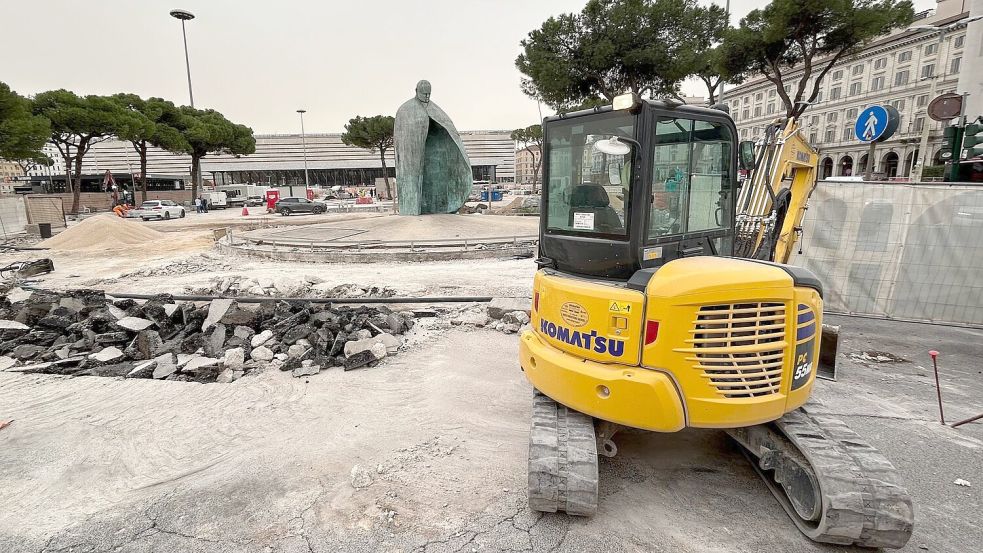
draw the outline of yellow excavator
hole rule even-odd
[[[893,548],[905,546],[913,529],[913,503],[890,462],[841,422],[811,410],[808,402],[819,367],[823,309],[821,281],[806,269],[788,265],[816,178],[817,152],[801,137],[795,120],[775,121],[757,142],[738,142],[736,127],[725,109],[703,108],[624,95],[608,106],[545,118],[539,266],[534,279],[531,329],[520,336],[520,365],[535,389],[529,450],[529,504],[533,510],[591,516],[598,509],[598,455],[616,455],[615,432],[624,427],[673,433],[689,427],[723,429],[736,441],[800,531],[819,542]],[[739,168],[748,175],[739,183]]]

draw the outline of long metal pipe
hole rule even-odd
[[[429,303],[483,303],[492,302],[493,296],[455,296],[433,297],[400,297],[380,298],[376,297],[362,298],[303,298],[248,296],[202,295],[170,295],[174,300],[183,301],[209,301],[217,299],[231,299],[241,303],[260,303],[266,301],[288,301],[318,303],[356,304],[406,304]],[[105,292],[107,296],[120,299],[136,299],[149,300],[162,294],[146,294]]]

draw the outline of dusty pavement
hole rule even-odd
[[[270,371],[226,385],[0,373],[0,420],[15,420],[0,432],[0,552],[79,552],[574,551],[847,551],[838,547],[814,545],[800,535],[742,457],[718,431],[686,431],[675,435],[618,434],[619,456],[601,463],[602,499],[598,515],[591,520],[530,513],[525,503],[526,448],[531,392],[516,364],[517,337],[496,332],[447,327],[445,318],[420,335],[414,346],[370,369],[347,372],[333,369],[305,380]],[[916,528],[906,551],[975,552],[983,539],[979,523],[983,502],[983,423],[952,429],[939,425],[927,349],[939,349],[948,420],[983,413],[982,331],[851,318],[833,318],[844,326],[839,383],[819,382],[816,395],[896,464],[915,501]],[[148,252],[144,258],[53,253],[58,271],[41,282],[56,289],[78,286],[177,292],[229,275],[296,277],[315,273],[330,285],[355,282],[391,287],[402,293],[526,295],[534,268],[531,260],[340,266],[221,259],[198,244],[189,250]],[[861,352],[890,352],[906,361],[882,364],[865,360]],[[960,478],[971,482],[971,488],[952,484]],[[5,259],[44,251],[1,255]]]
[[[485,330],[468,332],[454,329],[373,369],[349,372],[331,371],[305,381],[272,371],[228,385],[0,374],[0,401],[5,417],[16,421],[0,433],[0,551],[538,551],[794,551],[843,550],[814,545],[800,536],[736,450],[717,431],[689,431],[674,435],[619,434],[619,457],[602,462],[602,500],[599,514],[590,520],[529,513],[525,503],[525,459],[530,390],[515,365],[516,337]],[[849,319],[843,329],[865,334],[846,339],[841,382],[820,384],[818,396],[893,460],[909,487],[916,505],[916,531],[906,551],[973,551],[983,536],[978,526],[981,503],[983,427],[943,428],[934,419],[934,391],[917,362],[861,367],[848,354],[886,343],[900,356],[914,358],[924,344],[894,347],[892,342],[920,327]],[[978,367],[956,370],[974,352],[957,344],[976,333],[957,330],[932,344],[943,351],[949,416],[970,415],[980,391]],[[352,469],[357,465],[368,473],[369,485],[353,488]],[[971,481],[970,489],[953,485],[956,477]]]

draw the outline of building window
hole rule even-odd
[[[922,131],[924,127],[925,121],[924,117],[919,117],[915,119],[914,124],[914,132],[920,132]]]
[[[849,92],[851,96],[854,95],[859,95],[861,92],[861,87],[862,83],[858,82],[853,82],[855,83],[851,83]]]
[[[757,93],[755,96],[755,101],[759,101],[762,100],[763,96],[762,93]]]
[[[830,112],[827,116],[829,122],[836,122],[838,118],[838,113],[836,112]]]
[[[744,96],[742,100],[742,103],[746,105],[749,103],[749,96]]]
[[[818,103],[823,101],[823,92],[824,91],[820,90],[817,95],[816,100],[817,104]]]
[[[858,113],[858,109],[856,108],[851,108],[847,110],[846,111],[846,117],[848,120],[852,120],[856,118]]]
[[[831,89],[830,100],[837,100],[840,98],[841,94],[841,89],[840,87],[836,87]]]
[[[852,68],[852,75],[855,76],[862,74],[864,70],[864,66],[861,64],[857,64],[859,65],[854,65]]]
[[[811,132],[809,136],[809,140],[810,144],[814,144],[818,143],[817,137],[817,133],[813,131],[814,132]]]
[[[930,63],[923,66],[921,70],[921,78],[929,78],[933,76],[935,68],[935,64]]]
[[[810,125],[814,126],[818,124],[819,120],[819,116],[817,115],[813,115],[810,120]]]
[[[748,130],[749,129],[745,128],[741,130],[741,137],[742,139],[746,139],[748,136]]]
[[[921,95],[917,97],[916,105],[919,107],[925,106],[928,102],[928,96],[926,93],[925,95]]]
[[[773,90],[770,90],[768,94],[768,98],[771,99],[775,98],[777,94],[776,90],[772,89]]]
[[[950,71],[951,74],[957,74],[959,71],[961,63],[961,59],[962,58],[958,57],[951,60]]]
[[[954,48],[962,48],[964,44],[965,35],[957,36],[954,40]]]
[[[878,76],[873,78],[871,84],[871,91],[876,91],[880,90],[884,88],[885,79],[884,76]]]
[[[928,56],[929,55],[935,54],[938,50],[938,44],[933,42],[925,46],[924,51],[924,55]]]
[[[835,133],[835,129],[830,128],[825,131],[824,141],[827,142],[832,142],[834,139]]]
[[[843,75],[843,71],[841,70],[837,70],[832,73],[832,80],[839,80],[841,79]]]
[[[760,106],[756,106],[754,109],[754,116],[757,117],[761,116],[762,114],[762,107]]]
[[[898,54],[897,62],[901,63],[906,62],[911,60],[912,54],[913,53],[909,50],[910,51],[905,51]]]
[[[900,112],[904,110],[905,104],[905,100],[903,99],[899,99],[891,102],[891,105]]]
[[[907,84],[909,80],[909,70],[903,70],[896,73],[894,84],[896,86],[901,86]]]
[[[767,114],[771,115],[771,114],[775,113],[776,107],[774,103],[770,103],[767,107]]]
[[[883,69],[885,68],[887,63],[887,59],[884,57],[877,59],[874,62],[874,70],[878,70]]]
[[[749,117],[749,109],[745,108],[742,112],[742,119],[748,119]]]
[[[848,141],[854,138],[853,132],[854,130],[852,126],[847,126],[843,128],[842,137],[842,141]]]

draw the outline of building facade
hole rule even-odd
[[[900,30],[875,40],[861,52],[837,63],[824,78],[816,102],[803,113],[800,125],[805,136],[820,153],[819,177],[863,175],[868,159],[869,145],[858,141],[853,131],[858,114],[869,105],[892,105],[901,115],[899,127],[893,137],[875,145],[873,164],[874,178],[907,180],[918,157],[918,148],[925,125],[929,127],[929,150],[932,156],[930,164],[940,164],[943,123],[927,118],[930,90],[935,79],[935,96],[956,91],[964,57],[967,53],[967,32],[964,28],[946,34],[941,46],[938,33]],[[769,123],[784,115],[785,109],[774,84],[762,77],[725,90],[725,98],[742,140],[758,138]],[[914,24],[940,26],[952,24],[966,18],[970,0],[940,0],[934,13],[922,12]],[[801,68],[796,68],[785,75],[786,90],[798,85]],[[979,52],[969,52],[969,56],[979,56]]]
[[[305,144],[300,134],[278,134],[274,135],[256,135],[256,153],[247,156],[209,155],[201,160],[203,179],[219,184],[250,183],[276,185],[303,185],[305,181]],[[342,144],[341,134],[306,134],[306,164],[309,182],[313,185],[353,187],[374,185],[375,179],[383,176],[382,162],[378,153]],[[475,181],[510,182],[514,180],[515,162],[514,144],[508,131],[461,131],[460,135],[471,162]],[[95,144],[84,159],[82,172],[86,174],[103,174],[107,169],[117,173],[139,174],[139,157],[128,142],[112,140]],[[152,147],[148,153],[147,174],[190,175],[190,156],[174,154]],[[385,156],[389,177],[395,176],[394,152],[390,150]]]
[[[523,187],[531,187],[535,184],[540,182],[541,178],[541,163],[537,164],[541,159],[542,154],[538,145],[531,145],[527,147],[516,151],[515,156],[515,181],[518,186]]]

